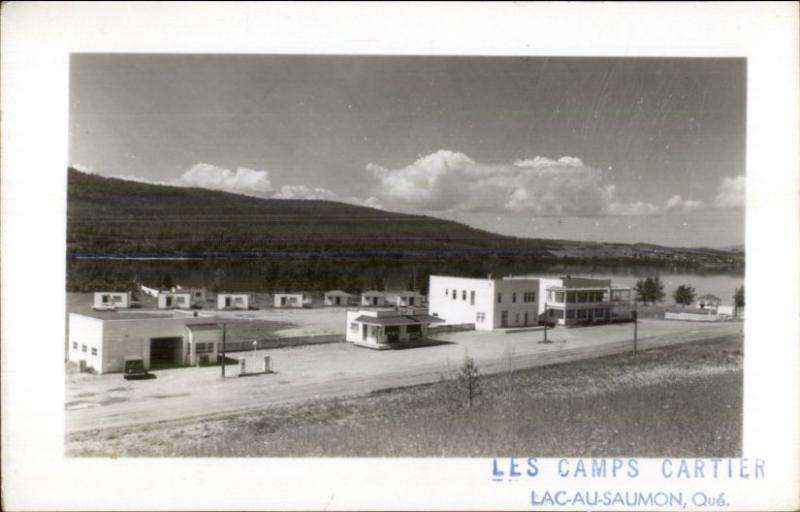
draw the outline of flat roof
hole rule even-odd
[[[186,327],[192,330],[219,330],[220,326],[215,323],[199,323],[197,324],[187,324]]]
[[[121,312],[107,311],[89,311],[87,312],[73,312],[70,314],[74,314],[98,319],[105,320],[129,320],[152,319],[161,319],[178,318],[170,314],[161,314],[151,313],[131,312],[125,311]]]
[[[385,326],[388,325],[405,325],[420,324],[437,322],[441,322],[445,321],[439,318],[427,315],[404,315],[376,317],[364,315],[362,315],[354,319],[354,321],[368,324]]]

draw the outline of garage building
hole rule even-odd
[[[195,365],[199,362],[215,363],[217,358],[218,348],[221,344],[222,331],[220,326],[207,318],[195,317],[178,317],[138,313],[117,313],[110,316],[99,314],[90,315],[71,313],[69,317],[68,348],[68,360],[77,363],[83,362],[99,373],[122,372],[125,357],[142,357],[146,369]]]

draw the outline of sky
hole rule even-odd
[[[704,59],[504,57],[73,54],[70,64],[70,165],[86,172],[140,181],[211,188],[268,198],[324,199],[450,219],[498,233],[528,237],[617,242],[645,242],[676,246],[725,247],[744,243],[746,61],[742,59]]]

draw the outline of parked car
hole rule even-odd
[[[148,378],[150,374],[145,368],[143,358],[139,357],[126,357],[124,360],[123,375],[125,379],[137,379]]]
[[[92,310],[97,311],[116,311],[117,309],[116,305],[97,305],[92,307]]]

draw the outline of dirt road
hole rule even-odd
[[[248,377],[230,377],[221,381],[219,367],[173,369],[157,371],[157,379],[125,382],[119,374],[96,376],[81,375],[68,381],[66,388],[66,433],[111,427],[224,415],[265,408],[277,404],[296,403],[312,399],[363,394],[376,390],[434,382],[444,373],[458,368],[466,354],[474,358],[482,373],[492,373],[577,360],[632,350],[632,324],[619,324],[592,327],[550,330],[548,337],[553,343],[541,344],[542,332],[488,333],[474,331],[439,335],[439,339],[447,343],[429,347],[391,351],[374,351],[343,343],[280,349],[246,353],[253,359],[267,354],[272,357],[275,373]],[[643,349],[738,334],[742,327],[740,323],[700,323],[644,320],[639,323],[639,347]],[[235,375],[235,366],[229,366],[226,375]]]

